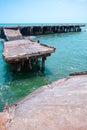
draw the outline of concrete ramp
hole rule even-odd
[[[8,41],[14,40],[23,39],[23,38],[22,34],[21,34],[19,29],[13,29],[5,28],[3,29],[4,33],[5,36]]]

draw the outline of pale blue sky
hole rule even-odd
[[[82,22],[82,23],[86,22],[87,24],[87,0],[0,0],[0,23],[78,23]]]

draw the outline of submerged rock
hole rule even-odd
[[[5,118],[4,119],[5,124],[6,128],[5,130],[86,130],[87,128],[87,75],[84,75],[80,76],[73,76],[56,81],[51,84],[44,86],[40,88],[31,94],[27,96],[21,100],[13,104],[9,107],[9,112],[7,109],[7,113],[5,109],[5,113],[6,114],[2,113]],[[0,114],[0,124],[2,120],[2,117]],[[6,113],[9,115],[7,119],[7,117]],[[1,129],[0,127],[0,130],[4,130],[5,129]],[[1,127],[2,127],[2,123],[0,126]]]

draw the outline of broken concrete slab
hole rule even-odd
[[[9,120],[7,120],[6,125],[7,130],[86,130],[87,128],[87,75],[83,75],[81,76],[71,76],[67,78],[61,79],[50,84],[42,87],[37,90],[24,98],[16,102],[9,107],[7,111],[9,111],[6,113],[9,113]]]

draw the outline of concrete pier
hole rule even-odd
[[[0,37],[3,38],[5,37],[3,29],[5,28],[12,29],[19,29],[23,36],[39,35],[49,34],[60,33],[77,32],[80,32],[82,27],[86,26],[83,24],[60,24],[58,25],[48,25],[34,26],[19,26],[11,27],[13,26],[9,27],[0,27]]]
[[[24,63],[26,63],[28,70],[32,70],[33,66],[33,63],[36,63],[36,66],[37,70],[40,70],[40,66],[38,61],[41,57],[42,58],[42,62],[41,71],[44,72],[45,68],[45,63],[46,57],[50,56],[51,54],[51,53],[55,52],[55,48],[41,43],[38,41],[39,42],[35,42],[29,39],[27,39],[21,34],[19,29],[5,29],[7,28],[3,29],[4,34],[7,41],[3,43],[4,48],[3,51],[2,56],[3,54],[3,58],[7,63],[11,64],[12,68],[12,71],[16,73],[17,72],[23,71],[22,70],[23,66],[24,68]]]

